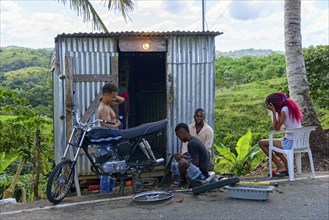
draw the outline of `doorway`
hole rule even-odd
[[[122,91],[127,91],[129,96],[128,101],[126,120],[125,123],[126,127],[134,127],[143,123],[145,123],[165,119],[167,114],[166,109],[166,89],[165,52],[119,52],[119,84]]]
[[[166,52],[119,52],[119,86],[122,91],[128,92],[128,97],[126,105],[120,107],[120,113],[125,112],[123,117],[124,125],[123,129],[131,128],[141,124],[161,120],[167,118],[166,91]],[[159,136],[152,140],[148,140],[151,145],[155,155],[158,158],[162,157],[165,158],[167,138],[166,131],[163,131],[162,135]],[[139,156],[143,157],[142,151]],[[123,109],[125,106],[126,110]]]

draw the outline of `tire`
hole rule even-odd
[[[210,190],[211,190],[222,187],[226,185],[229,185],[234,184],[240,181],[238,177],[230,177],[232,178],[223,179],[210,183],[196,187],[192,188],[193,195],[194,194],[204,193],[206,192]]]
[[[143,191],[144,187],[144,183],[141,179],[137,179],[133,181],[132,190],[135,194],[140,193]]]
[[[75,171],[74,167],[72,166],[73,162],[70,160],[64,160],[57,164],[51,173],[49,178],[48,181],[46,190],[47,198],[50,202],[54,204],[58,204],[69,192],[71,188],[73,182]]]

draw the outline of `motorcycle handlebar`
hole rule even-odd
[[[116,123],[110,121],[104,120],[99,120],[99,121],[104,123],[109,124],[115,125]]]
[[[68,109],[66,109],[69,113],[70,111],[72,115],[73,115],[75,123],[79,125],[79,126],[83,126],[84,128],[84,126],[89,127],[98,122],[102,122],[102,123],[115,125],[117,123],[105,120],[98,119],[94,121],[87,124],[84,124],[80,122],[80,119],[76,111]]]

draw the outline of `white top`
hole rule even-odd
[[[200,140],[206,148],[209,153],[211,153],[213,146],[214,132],[212,128],[205,122],[203,127],[197,135],[196,130],[195,122],[192,123],[187,126],[189,126],[190,134]],[[188,143],[186,142],[182,144],[182,150],[181,148],[182,153],[186,153],[188,151],[187,146]]]
[[[285,112],[286,118],[284,122],[283,121],[283,125],[284,125],[286,129],[291,129],[303,127],[301,126],[301,122],[296,121],[291,119],[289,114],[289,110],[287,106],[284,106],[281,111],[281,112]],[[293,133],[286,133],[285,137],[290,140],[294,140],[292,139],[294,138]]]

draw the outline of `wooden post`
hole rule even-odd
[[[85,112],[83,116],[82,116],[80,120],[85,123],[88,122],[88,121],[94,113],[97,108],[99,104],[99,99],[102,95],[102,94],[101,90],[96,97],[92,102],[88,108]]]
[[[111,83],[116,84],[114,85],[118,86],[118,78],[119,72],[118,74],[119,69],[118,64],[119,66],[118,61],[118,56],[115,56],[111,57]]]
[[[66,56],[65,59],[65,92],[66,96],[65,101],[65,106],[67,110],[74,110],[73,95],[73,58],[71,57]],[[68,141],[71,133],[73,129],[73,120],[72,115],[70,112],[66,111],[66,141]],[[81,196],[80,186],[79,184],[78,175],[78,171],[75,166],[75,174],[74,179],[76,190],[78,196]],[[73,159],[74,155],[74,149],[70,148],[69,151],[70,158]]]
[[[66,94],[65,101],[65,108],[68,110],[73,110],[74,106],[73,101],[73,58],[71,57],[66,56],[65,59],[65,96]],[[73,125],[72,114],[68,112],[66,112],[66,140],[68,140],[72,131]]]

